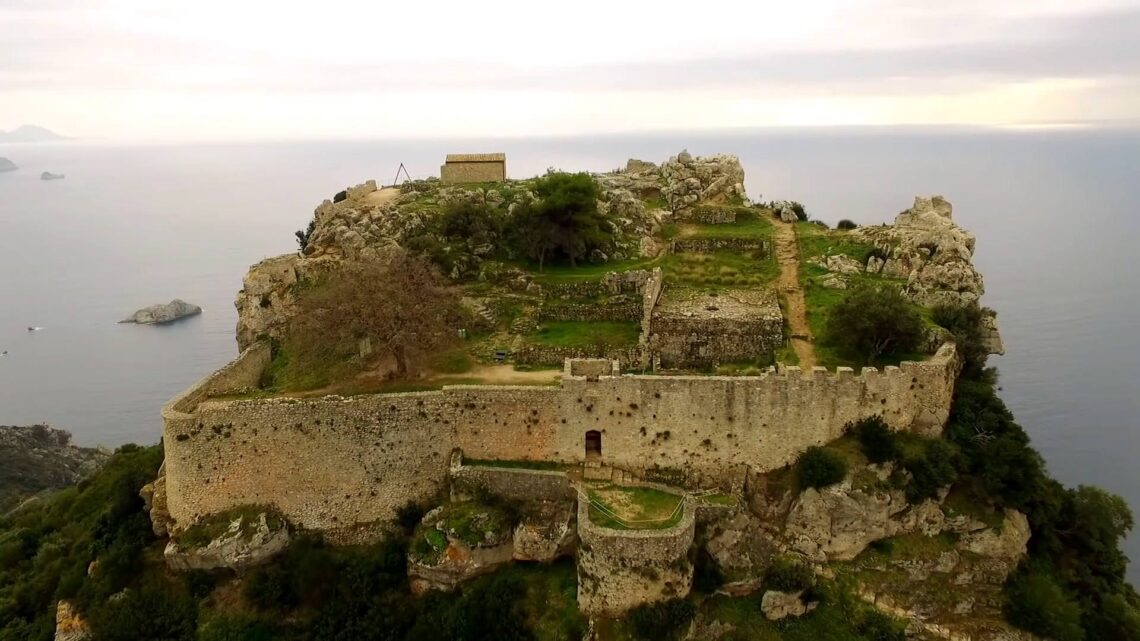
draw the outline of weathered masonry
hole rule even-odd
[[[450,453],[457,448],[472,458],[583,463],[588,455],[606,466],[639,474],[666,471],[682,476],[687,485],[739,490],[748,471],[765,472],[793,462],[806,448],[839,438],[847,422],[878,413],[896,430],[938,431],[947,419],[959,361],[954,345],[946,343],[930,360],[903,363],[898,367],[802,371],[796,367],[752,377],[621,375],[610,361],[567,361],[560,386],[448,386],[439,391],[318,398],[230,399],[217,397],[255,388],[270,359],[269,348],[259,342],[245,351],[238,359],[177,397],[163,409],[167,506],[177,529],[200,517],[249,504],[273,504],[294,524],[345,539],[369,537],[369,525],[387,521],[409,500],[427,501],[446,486]]]
[[[506,157],[504,153],[490,153],[486,154],[448,154],[445,159],[445,163],[441,166],[441,182],[448,183],[501,182],[506,180],[506,174],[505,167]]]

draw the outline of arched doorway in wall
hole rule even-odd
[[[597,459],[601,457],[602,449],[602,436],[600,431],[596,430],[588,430],[585,435],[585,456],[587,460]]]

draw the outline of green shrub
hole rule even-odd
[[[767,570],[763,584],[765,590],[774,590],[784,592],[796,592],[812,588],[814,584],[814,575],[810,567],[799,560],[791,557],[779,556],[774,561],[772,567]]]
[[[844,479],[848,470],[847,462],[839,455],[829,450],[816,446],[807,449],[798,461],[798,467],[801,484],[806,487],[821,488],[840,482]]]
[[[1051,575],[1039,570],[1029,570],[1014,577],[1006,588],[1007,603],[1005,613],[1010,622],[1033,633],[1059,641],[1082,641],[1086,638],[1081,623],[1081,609],[1077,602],[1067,595]]]
[[[267,623],[251,618],[236,616],[227,616],[214,619],[198,626],[196,641],[272,641],[278,637],[273,628]]]
[[[880,357],[915,351],[921,343],[924,334],[923,321],[915,306],[905,299],[897,287],[889,286],[860,285],[851,291],[828,311],[824,335],[825,342],[847,352],[851,355],[862,357],[869,363]]]
[[[149,583],[135,588],[130,588],[101,604],[88,608],[87,612],[92,633],[99,641],[136,641],[140,639],[151,639],[169,641],[190,641],[195,637],[196,623],[196,604],[192,601],[174,594],[163,586]]]
[[[849,219],[842,219],[837,223],[836,228],[840,230],[850,230],[855,229],[859,226],[857,224]]]
[[[954,337],[958,352],[963,358],[963,376],[973,379],[979,379],[985,371],[989,350],[985,342],[984,317],[994,312],[979,307],[976,302],[969,305],[940,305],[932,308],[932,318],[935,323],[949,331]]]
[[[635,638],[647,641],[670,641],[682,638],[696,613],[696,606],[691,602],[680,598],[641,606],[629,612],[629,620],[632,625]]]
[[[930,439],[924,443],[922,454],[910,457],[904,461],[904,467],[913,476],[906,490],[908,502],[917,503],[937,496],[939,490],[950,485],[956,480],[958,475],[955,463],[957,453],[951,445],[940,439]]]
[[[874,610],[868,610],[862,613],[862,618],[856,626],[856,630],[866,641],[906,641],[905,626],[901,625],[890,617]]]
[[[859,420],[848,428],[855,436],[859,442],[864,455],[873,463],[879,464],[894,460],[900,456],[901,452],[897,437],[879,414]]]

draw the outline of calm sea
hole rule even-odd
[[[319,201],[367,177],[390,183],[402,162],[415,178],[435,174],[445,152],[506,151],[511,176],[530,176],[549,168],[606,170],[622,166],[629,156],[658,161],[685,148],[696,154],[723,152],[741,157],[753,199],[796,198],[823,221],[888,222],[918,194],[943,194],[954,203],[955,219],[978,236],[976,263],[986,277],[986,304],[997,309],[1009,355],[993,360],[1001,369],[1002,393],[1057,477],[1069,484],[1094,483],[1126,496],[1140,509],[1140,356],[1140,269],[1135,262],[1140,230],[1140,131],[1068,131],[888,130],[761,131],[486,141],[330,142],[121,146],[95,142],[0,145],[0,153],[22,166],[20,171],[0,175],[0,352],[0,425],[45,421],[71,430],[83,445],[157,441],[160,435],[159,407],[165,400],[235,355],[233,297],[249,264],[294,249],[293,231],[305,225]],[[177,297],[202,305],[205,314],[171,326],[151,327],[115,324],[136,309]],[[39,181],[44,170],[67,175],[63,181]],[[1140,558],[1140,536],[1128,545],[1132,558]]]

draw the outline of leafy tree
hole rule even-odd
[[[573,267],[595,249],[608,249],[613,243],[612,233],[608,229],[608,223],[597,207],[598,188],[592,177],[586,173],[571,174],[560,172],[551,172],[537,180],[534,190],[539,200],[517,206],[512,222],[516,240],[525,256],[538,262],[540,272],[548,258],[566,258]]]
[[[882,356],[915,351],[920,344],[923,336],[923,322],[918,312],[896,287],[863,285],[854,289],[829,311],[826,321],[825,341],[850,353],[862,356],[869,363]]]
[[[301,290],[297,300],[297,312],[291,320],[286,344],[290,358],[289,367],[302,371],[342,364],[357,357],[359,341],[366,339],[394,360],[397,376],[406,376],[420,357],[448,346],[457,340],[457,329],[463,326],[458,296],[425,259],[401,252],[388,262],[350,263],[327,275],[323,281]]]
[[[952,333],[955,339],[957,349],[963,360],[963,376],[975,380],[981,378],[984,374],[988,357],[988,348],[986,347],[983,320],[987,313],[993,313],[981,308],[976,302],[969,305],[940,305],[932,308],[933,321]]]
[[[856,223],[848,219],[842,219],[837,223],[836,228],[840,230],[848,230],[855,229],[859,226]]]
[[[1031,632],[1059,641],[1082,641],[1086,638],[1081,623],[1081,608],[1048,573],[1038,570],[1030,570],[1015,576],[1006,589],[1007,597],[1006,615],[1010,622]]]
[[[848,468],[847,462],[838,454],[821,447],[814,446],[809,448],[799,457],[798,468],[801,482],[805,487],[820,488],[837,483],[843,480],[846,475]]]
[[[303,230],[299,230],[295,231],[295,236],[299,246],[299,248],[303,253],[308,247],[309,241],[315,229],[316,222],[315,218],[309,222],[307,228]]]
[[[815,584],[814,574],[811,568],[799,560],[791,557],[780,556],[775,558],[773,564],[766,573],[764,579],[764,588],[785,592],[794,592],[811,588]]]

